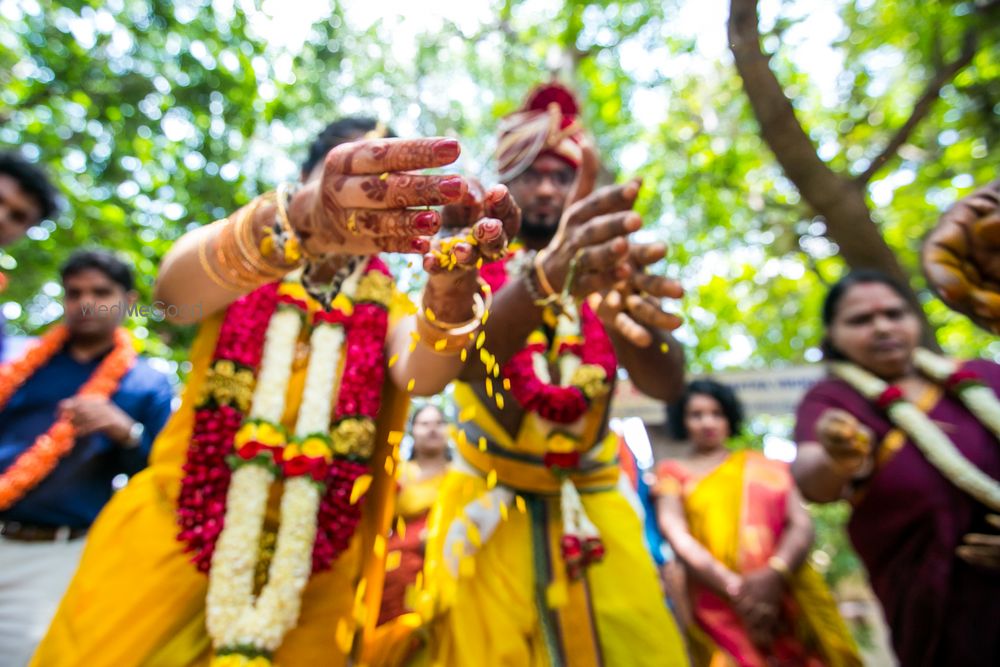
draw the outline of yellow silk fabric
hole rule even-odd
[[[653,561],[643,542],[641,520],[615,485],[616,475],[606,489],[581,493],[585,511],[598,529],[607,551],[603,561],[588,568],[585,583],[568,581],[559,551],[563,522],[557,493],[533,496],[547,519],[544,527],[551,570],[547,581],[537,582],[535,562],[547,546],[538,542],[529,512],[518,509],[524,503],[514,502],[495,530],[474,555],[462,558],[457,577],[452,576],[443,558],[448,528],[469,503],[489,498],[485,476],[452,469],[445,480],[430,517],[425,567],[426,586],[420,611],[430,621],[427,659],[432,665],[497,667],[504,666],[547,667],[551,664],[540,624],[540,606],[555,613],[558,641],[568,666],[625,665],[637,667],[688,664],[681,638],[665,604]],[[466,386],[456,389],[456,400],[462,410],[475,406],[473,421],[497,445],[514,453],[543,454],[544,440],[536,429],[522,429],[516,440],[505,434]],[[602,417],[588,414],[588,428],[595,436]],[[517,479],[501,480],[517,491]],[[593,435],[586,445],[596,444]],[[606,449],[604,440],[596,445]]]
[[[734,453],[705,477],[684,482],[683,500],[688,527],[692,536],[729,569],[738,572],[763,566],[776,547],[779,536],[773,534],[755,521],[748,521],[746,515],[754,509],[746,507],[746,503],[762,500],[747,493],[748,483],[774,487],[791,484],[791,477],[779,473],[775,463],[765,461],[760,454],[743,451]],[[861,665],[858,653],[827,586],[819,573],[806,562],[793,575],[789,588],[799,613],[794,622],[800,626],[797,634],[806,638],[818,648],[826,665],[830,667],[852,667]],[[692,654],[701,658],[693,662],[710,666],[732,664],[728,655],[713,642],[706,632],[691,628]],[[672,483],[666,482],[657,487],[660,492],[668,491]]]
[[[396,501],[396,515],[405,519],[409,519],[421,515],[430,510],[437,496],[439,488],[446,474],[446,470],[440,473],[424,479],[418,479],[420,472],[420,466],[412,461],[405,461],[400,463],[399,484],[399,490]]]
[[[207,665],[212,651],[205,626],[205,601],[208,578],[194,568],[177,537],[176,503],[183,474],[182,468],[194,421],[194,409],[213,354],[222,318],[221,314],[203,322],[191,352],[192,369],[180,409],[174,414],[155,442],[149,467],[131,480],[102,511],[89,534],[80,566],[32,663],[34,667],[85,665],[89,667],[182,667]],[[274,658],[279,665],[344,666],[361,625],[373,628],[378,609],[385,555],[375,542],[386,533],[393,511],[394,480],[385,458],[393,456],[393,447],[387,443],[390,430],[402,431],[409,400],[387,379],[377,426],[377,445],[372,461],[373,482],[365,498],[362,519],[348,549],[337,558],[330,570],[312,577],[304,590],[298,625],[287,634]],[[293,427],[305,377],[305,363],[296,363],[288,393],[284,426]],[[364,599],[354,604],[360,580],[365,579]],[[394,307],[390,320],[394,320],[401,314]]]

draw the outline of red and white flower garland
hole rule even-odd
[[[561,549],[569,578],[579,578],[587,565],[600,561],[604,554],[604,547],[596,527],[586,514],[579,493],[567,473],[578,468],[581,460],[579,442],[586,414],[593,401],[608,394],[617,368],[617,362],[611,341],[599,319],[586,302],[578,306],[572,303],[563,304],[563,313],[557,317],[552,336],[542,327],[531,334],[525,347],[514,354],[501,370],[510,385],[510,390],[522,408],[536,415],[546,434],[545,465],[561,478],[561,508],[563,527]],[[500,289],[507,279],[505,263],[499,262],[483,268],[481,274],[495,292]],[[559,372],[559,382],[554,384],[549,369],[553,356]]]
[[[916,446],[930,463],[957,487],[995,511],[1000,511],[1000,483],[979,469],[964,456],[939,426],[914,404],[906,400],[903,391],[853,363],[837,362],[830,365],[832,373],[843,380],[886,412],[892,422],[910,436]],[[919,370],[952,391],[993,434],[1000,439],[1000,402],[991,388],[982,384],[974,373],[962,370],[956,363],[925,350],[918,349],[913,358]]]
[[[315,312],[312,324],[311,353],[293,437],[288,439],[281,424],[295,349],[308,307],[298,285],[267,286],[233,304],[224,321],[196,421],[178,512],[182,528],[180,537],[196,550],[196,564],[211,563],[206,623],[221,665],[237,659],[268,660],[297,620],[302,592],[311,572],[325,569],[347,546],[360,518],[360,499],[374,443],[374,420],[380,406],[391,281],[383,264],[373,258],[362,278],[361,268],[348,278],[330,311]],[[254,582],[264,515],[272,482],[284,477],[278,533],[266,583],[254,599]],[[217,468],[234,451],[231,480]],[[209,494],[198,494],[198,480],[209,481]],[[249,316],[253,325],[249,332],[235,320]],[[226,487],[226,502],[220,504],[218,494]],[[236,419],[250,405],[242,426]],[[346,352],[338,386],[342,351]],[[252,401],[245,395],[252,386]]]

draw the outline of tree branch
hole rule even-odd
[[[797,118],[793,107],[769,65],[769,58],[761,51],[757,12],[757,0],[731,0],[731,10],[728,26],[729,42],[736,66],[755,116],[761,128],[761,135],[772,151],[787,176],[796,186],[806,201],[821,214],[841,201],[843,187],[850,184],[818,157],[817,150]]]
[[[941,89],[972,61],[977,49],[977,40],[974,32],[970,30],[964,35],[962,50],[956,59],[939,67],[918,98],[909,117],[879,154],[871,162],[866,170],[854,179],[860,185],[865,185],[897,152],[906,142],[913,131],[929,112],[940,95]]]

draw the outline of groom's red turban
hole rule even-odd
[[[540,156],[547,154],[560,158],[575,168],[580,166],[582,155],[579,141],[581,129],[576,119],[579,108],[573,93],[560,84],[552,82],[538,86],[529,95],[522,109],[504,118],[500,125],[500,132],[496,154],[500,182],[508,182],[522,173]]]

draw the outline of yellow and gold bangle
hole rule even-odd
[[[470,320],[460,323],[450,323],[439,320],[426,307],[417,314],[416,325],[419,340],[435,352],[451,356],[460,354],[462,350],[468,349],[475,340],[475,333],[479,330],[486,318],[492,303],[492,293],[488,285],[480,278],[481,290],[473,294],[473,316]]]
[[[239,287],[224,280],[212,266],[208,256],[208,244],[215,239],[216,234],[204,233],[198,243],[198,252],[199,262],[205,274],[213,283],[222,288],[229,291],[241,291]],[[229,221],[225,219],[220,219],[211,224],[209,227],[218,227],[228,223]]]
[[[240,250],[236,237],[235,223],[228,221],[220,229],[215,239],[216,243],[215,250],[219,270],[225,280],[227,280],[239,290],[247,291],[255,288],[262,284],[269,278],[270,274],[263,274]]]
[[[289,264],[295,264],[302,259],[304,252],[297,233],[291,224],[288,215],[286,197],[290,196],[291,186],[287,183],[281,183],[278,187],[275,199],[277,222],[284,234],[285,240],[283,251],[283,260]]]
[[[549,281],[543,267],[543,262],[548,253],[546,248],[534,254],[533,265],[538,282],[539,287],[544,291],[547,298],[558,297],[558,293],[553,287]]]

